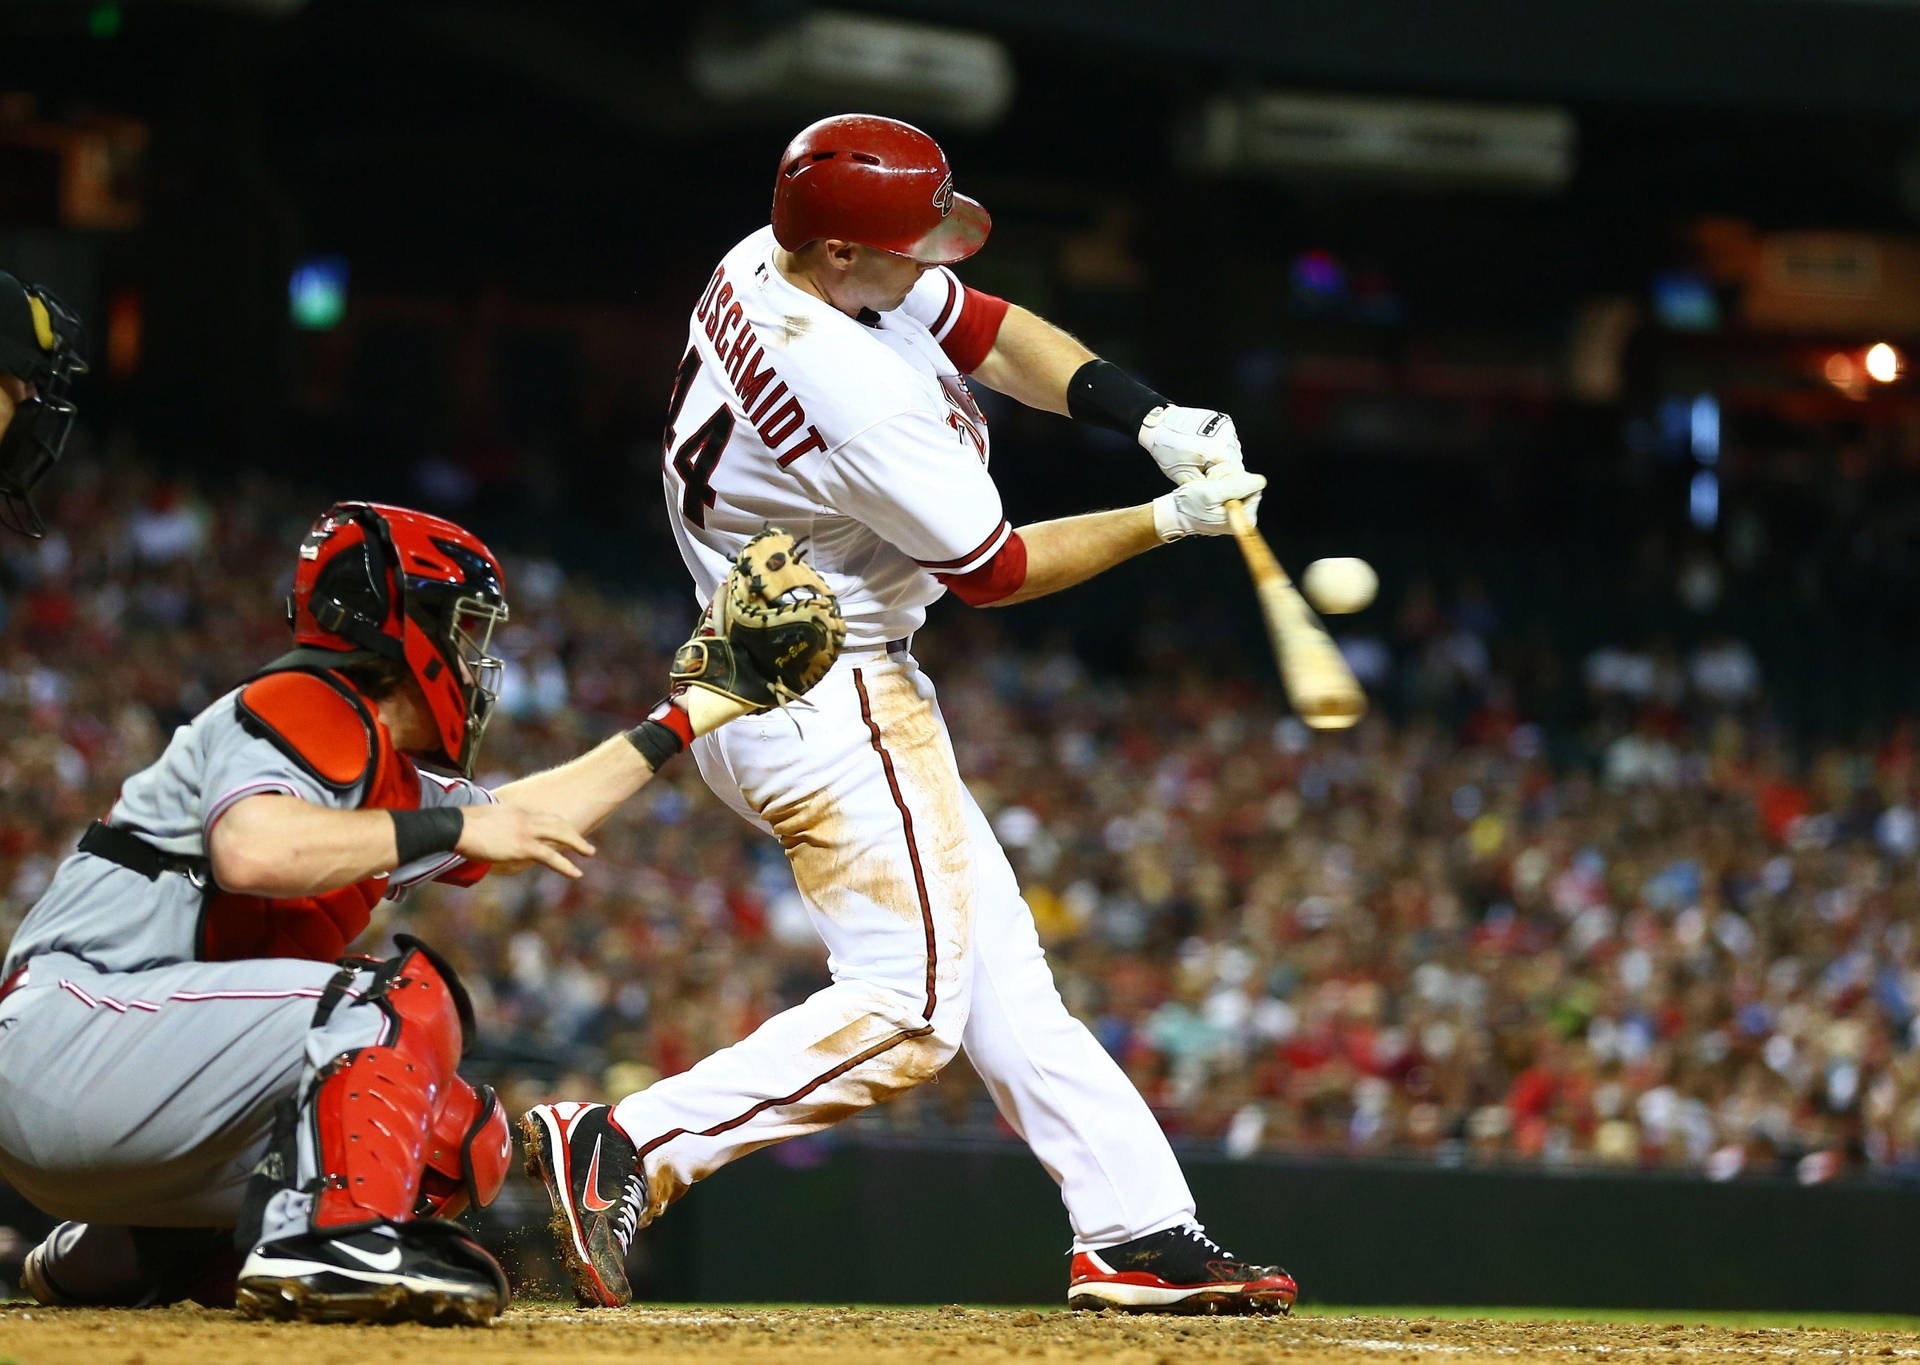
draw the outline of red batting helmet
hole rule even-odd
[[[488,653],[494,627],[509,617],[500,564],[486,546],[468,531],[442,518],[398,507],[361,502],[341,502],[319,517],[302,543],[287,612],[298,646],[377,656],[406,666],[426,696],[440,740],[438,759],[469,776],[496,699],[503,664]]]
[[[991,226],[990,216],[976,200],[954,193],[951,168],[943,151],[930,135],[902,121],[872,115],[848,114],[821,120],[802,130],[782,155],[772,205],[772,223],[778,244],[789,252],[826,237],[863,244],[930,264],[948,264],[968,258],[984,244]]]

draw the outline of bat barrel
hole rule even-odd
[[[1343,657],[1297,590],[1238,501],[1228,501],[1224,508],[1252,577],[1290,702],[1304,724],[1319,731],[1353,727],[1367,710],[1367,698]]]

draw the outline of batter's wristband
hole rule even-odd
[[[1169,400],[1132,377],[1119,367],[1106,360],[1094,359],[1083,364],[1070,378],[1067,389],[1069,415],[1074,419],[1110,429],[1137,440],[1144,420],[1153,409],[1169,405]]]
[[[389,811],[394,830],[398,867],[403,867],[431,855],[454,851],[464,830],[464,813],[461,807],[450,806],[425,809]]]

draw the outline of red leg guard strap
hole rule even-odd
[[[391,1020],[384,1043],[342,1055],[321,1078],[310,1102],[320,1175],[314,1218],[315,1227],[341,1227],[380,1219],[402,1221],[411,1216],[419,1194],[430,1134],[457,1081],[456,1067],[464,1043],[458,984],[428,955],[414,946],[392,964],[377,1004]]]
[[[416,1217],[455,1218],[471,1204],[489,1205],[502,1187],[512,1160],[512,1146],[506,1114],[491,1086],[472,1086],[457,1076],[431,1131]]]

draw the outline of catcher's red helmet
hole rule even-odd
[[[772,223],[779,246],[792,251],[821,238],[835,238],[871,246],[928,264],[948,264],[968,258],[986,241],[992,223],[989,214],[977,201],[954,192],[948,159],[932,137],[910,124],[880,116],[851,114],[820,120],[801,131],[782,155],[772,205]]]
[[[319,517],[302,543],[287,612],[298,646],[373,655],[406,665],[430,706],[441,745],[438,759],[469,776],[497,696],[502,664],[488,652],[493,629],[509,616],[500,564],[486,546],[468,531],[442,518],[402,508],[363,502],[341,502]]]

